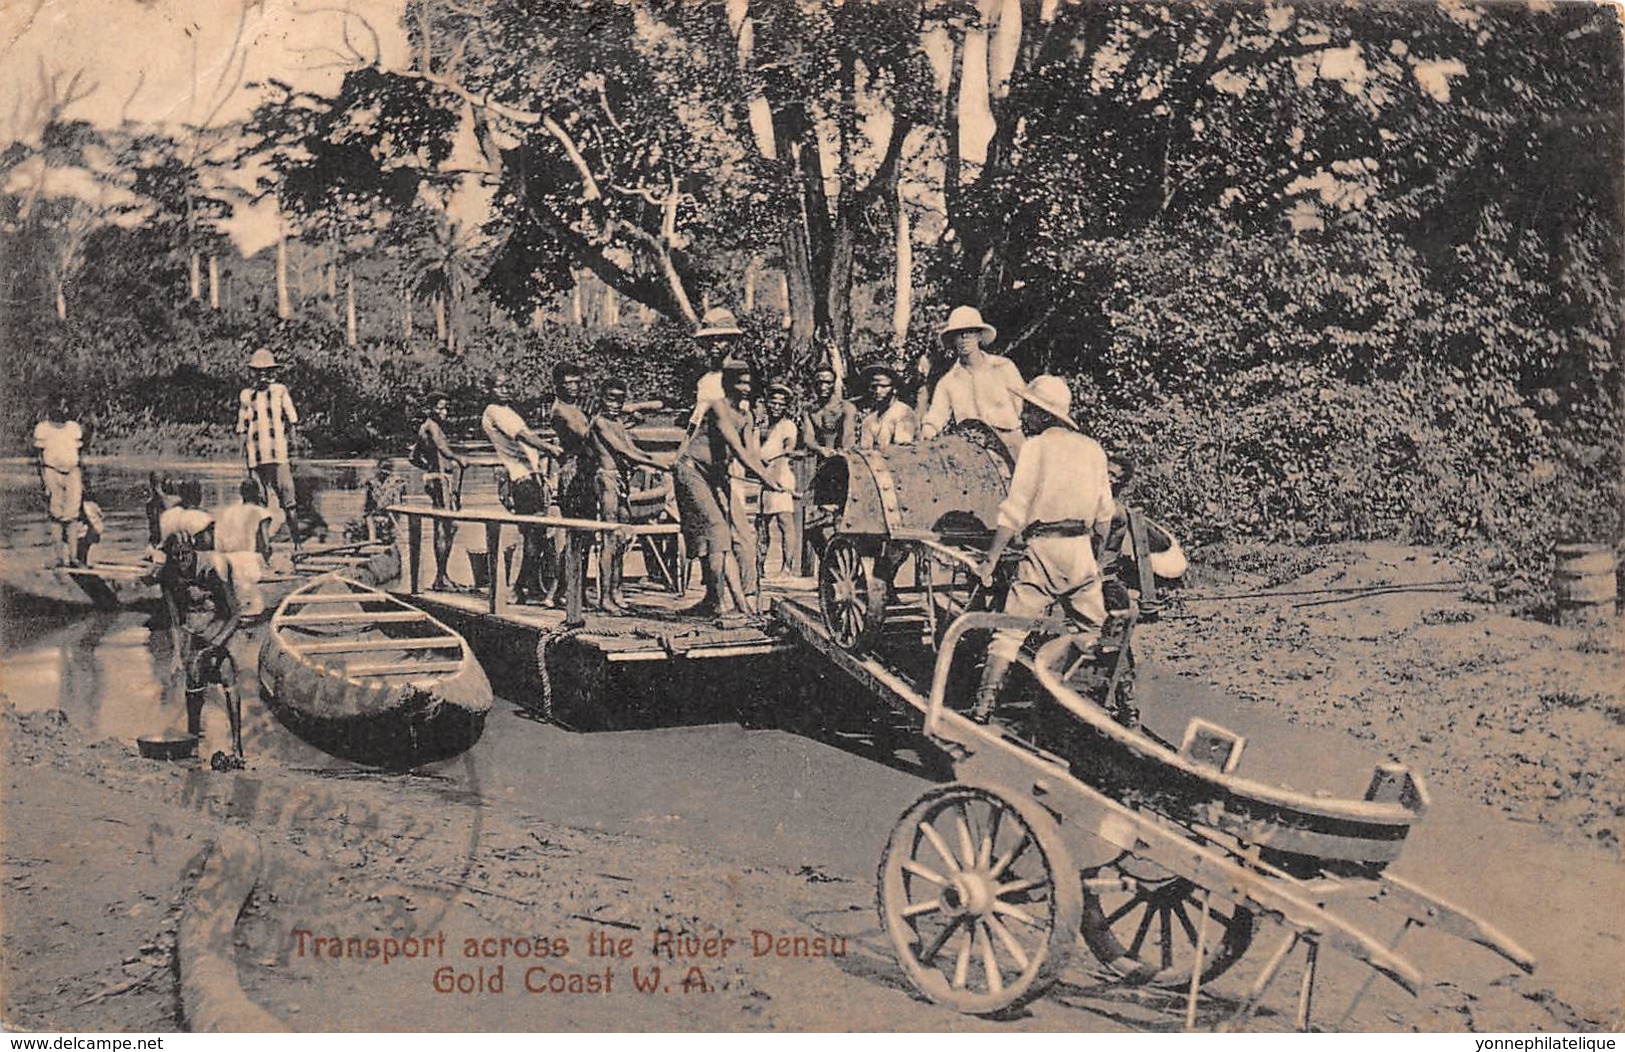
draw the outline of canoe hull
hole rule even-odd
[[[413,622],[368,621],[371,614],[421,613],[389,595],[369,589],[355,592],[356,602],[338,604],[351,612],[353,623],[308,625],[296,623],[301,611],[333,610],[336,606],[308,604],[308,594],[332,588],[335,579],[314,582],[292,593],[278,610],[260,652],[258,675],[262,700],[282,724],[306,742],[336,757],[367,765],[403,769],[454,757],[477,743],[494,700],[490,684],[462,637],[426,615]],[[427,668],[454,666],[451,670],[401,675],[370,675],[321,649],[357,640],[384,653],[400,648],[393,660],[418,654],[432,658]],[[433,651],[412,648],[432,639],[446,641]]]
[[[1042,685],[1036,715],[1046,746],[1066,758],[1075,778],[1130,806],[1166,816],[1180,824],[1217,830],[1258,848],[1262,860],[1303,878],[1325,873],[1373,877],[1398,858],[1411,829],[1426,807],[1425,791],[1404,771],[1396,784],[1404,788],[1387,799],[1374,798],[1377,782],[1364,800],[1312,795],[1266,784],[1192,761],[1149,737],[1118,725],[1105,710],[1072,690],[1059,673],[1075,655],[1064,638],[1044,647],[1035,664]]]

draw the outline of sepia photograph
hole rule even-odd
[[[34,1034],[598,1032],[1603,1035],[1625,1031],[1625,44],[1616,4],[1541,0],[3,0],[0,31],[0,1029]]]

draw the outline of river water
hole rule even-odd
[[[92,740],[111,736],[124,740],[185,726],[179,684],[172,680],[173,647],[166,631],[151,631],[145,611],[97,612],[75,601],[74,588],[45,569],[56,556],[36,471],[29,461],[0,461],[0,585],[5,599],[0,627],[0,693],[21,711],[60,709],[75,728]],[[91,557],[96,562],[136,562],[146,547],[145,501],[149,471],[200,481],[206,508],[237,503],[237,489],[244,477],[242,465],[201,462],[122,459],[90,461],[85,468],[85,493],[102,507],[107,530]],[[331,543],[342,543],[343,524],[361,515],[363,482],[373,465],[360,461],[300,462],[296,474],[303,515],[311,511],[327,526]],[[318,758],[249,703],[250,733],[277,754],[309,761]],[[238,633],[232,649],[239,665],[239,684],[254,698],[253,678],[262,630],[248,629]],[[227,740],[223,710],[211,702],[204,727],[211,743],[223,748]],[[282,516],[276,511],[272,526],[282,531]],[[276,541],[286,546],[285,532]]]

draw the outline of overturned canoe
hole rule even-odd
[[[279,720],[302,739],[335,756],[376,766],[403,768],[448,758],[468,749],[480,736],[493,699],[489,681],[463,638],[430,615],[387,593],[335,574],[314,580],[289,594],[274,614],[259,659],[260,695]]]

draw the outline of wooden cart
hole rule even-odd
[[[1470,913],[1386,871],[1428,804],[1423,782],[1399,765],[1379,765],[1361,799],[1333,799],[1250,781],[1240,768],[1244,740],[1196,719],[1177,745],[1120,724],[1093,696],[1103,677],[1098,654],[1060,623],[971,612],[945,630],[925,711],[924,729],[953,759],[955,781],[926,792],[899,820],[879,868],[879,908],[883,925],[910,981],[926,997],[971,1014],[1004,1013],[1046,992],[1079,940],[1122,981],[1179,988],[1187,995],[1186,1024],[1194,1027],[1200,989],[1240,960],[1268,918],[1285,932],[1229,1022],[1240,1025],[1253,1013],[1295,950],[1305,951],[1295,1022],[1310,1027],[1318,955],[1323,946],[1342,951],[1414,994],[1423,977],[1394,941],[1384,944],[1346,911],[1355,902],[1373,902],[1404,919],[1402,930],[1426,925],[1485,946],[1528,973],[1535,962],[1517,943]],[[947,702],[950,671],[968,631],[1014,628],[1049,636],[1029,665],[1037,688],[1007,706],[986,726],[972,721]]]

